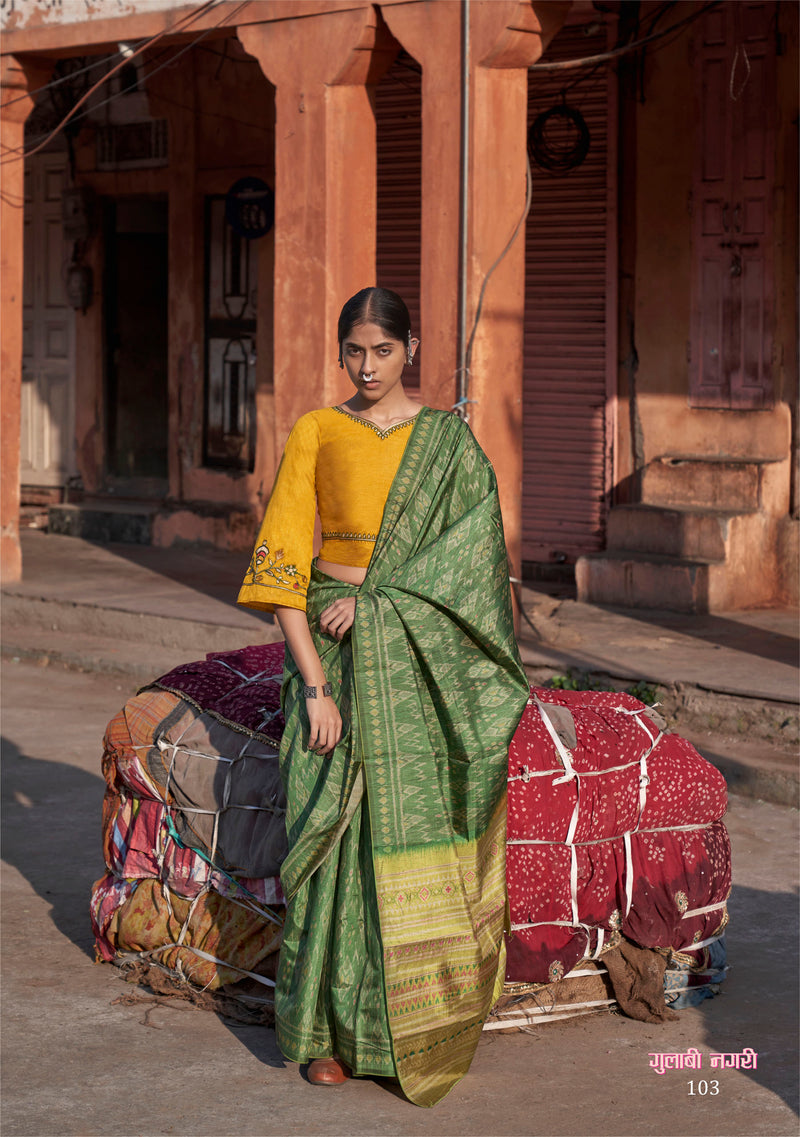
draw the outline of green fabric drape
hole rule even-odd
[[[301,1061],[336,1052],[358,1073],[397,1074],[408,1098],[424,1106],[436,1103],[467,1070],[503,971],[506,752],[529,693],[514,637],[505,545],[493,470],[468,428],[454,415],[423,409],[419,414],[386,503],[382,525],[364,583],[358,590],[313,570],[308,603],[309,625],[347,729],[330,760],[307,752],[307,722],[298,675],[289,656],[284,692],[286,727],[280,759],[287,796],[288,855],[281,871],[288,902],[276,1001],[278,1040],[286,1056]],[[355,623],[342,644],[318,631],[319,615],[335,598],[357,594]]]

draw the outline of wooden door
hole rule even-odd
[[[757,409],[772,405],[773,281],[772,256],[772,198],[774,159],[775,90],[774,3],[725,3],[705,14],[694,47],[696,84],[695,93],[698,124],[692,204],[693,266],[690,359],[690,404],[699,407]]]
[[[21,480],[24,485],[53,487],[62,486],[75,471],[74,370],[74,314],[66,299],[64,276],[69,251],[63,235],[61,197],[65,174],[65,155],[49,153],[35,156],[26,162],[25,183],[23,318],[23,357],[21,403]]]

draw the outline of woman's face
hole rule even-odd
[[[406,360],[407,344],[392,337],[378,325],[368,322],[354,325],[342,343],[342,359],[351,380],[360,394],[371,402],[376,402],[395,388],[401,379]],[[416,345],[412,340],[412,354]]]

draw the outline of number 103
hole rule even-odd
[[[707,1096],[705,1095],[715,1096],[719,1094],[719,1081],[715,1080],[707,1081],[702,1079],[696,1083],[697,1087],[695,1091],[695,1082],[691,1079],[688,1083],[689,1088],[688,1095],[691,1096]]]

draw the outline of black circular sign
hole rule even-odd
[[[246,176],[236,181],[227,192],[225,206],[226,220],[237,234],[246,239],[255,239],[263,236],[271,230],[274,224],[274,194],[270,187],[261,179],[251,176]]]

